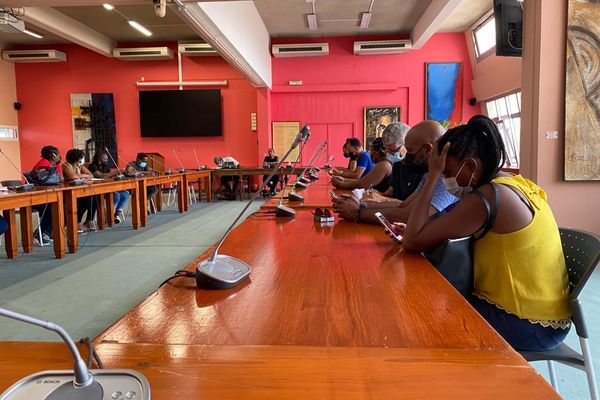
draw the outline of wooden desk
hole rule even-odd
[[[211,174],[210,170],[193,171],[189,170],[182,174],[183,181],[183,185],[186,190],[191,183],[197,182],[200,191],[203,183],[204,189],[206,193],[207,202],[210,202],[212,198],[212,185]],[[184,195],[184,208],[186,212],[189,208],[189,197]],[[199,199],[201,199],[201,193],[199,193]]]
[[[547,400],[560,398],[535,370],[513,352],[451,349],[441,350],[415,349],[270,346],[217,346],[125,344],[101,344],[96,349],[107,368],[124,368],[137,370],[148,378],[153,400],[190,399],[387,399],[395,398],[416,399],[509,399]],[[65,345],[61,343],[7,343],[0,343],[0,393],[25,376],[43,370],[72,368],[72,361]]]
[[[319,185],[315,185],[311,184],[306,190],[295,189],[296,192],[304,197],[304,201],[289,201],[285,198],[282,203],[283,204],[294,209],[313,209],[317,207],[322,208],[332,208],[331,194],[330,191],[333,190],[338,196],[343,193],[348,195],[352,191],[336,189],[332,186],[323,184]],[[281,197],[287,197],[292,189],[287,187],[284,191],[280,192],[275,196],[261,205],[261,209],[269,210],[275,208],[280,203]]]
[[[263,176],[268,175],[274,170],[271,168],[266,168],[255,166],[257,167],[243,167],[230,169],[226,168],[227,169],[216,168],[211,170],[214,177],[227,176],[239,176],[241,180],[245,176],[249,177],[254,175]],[[284,167],[280,168],[277,174],[280,176],[289,175],[297,175],[301,173],[306,167]],[[240,195],[240,200],[242,200],[241,186],[239,184],[238,189],[236,195]]]
[[[183,186],[183,179],[182,174],[176,173],[169,175],[162,175],[137,178],[139,186],[139,204],[141,216],[141,226],[144,227],[148,224],[148,209],[147,186],[158,186],[159,190],[155,198],[155,206],[157,211],[162,211],[162,201],[161,186],[164,184],[177,184],[177,189],[178,209],[179,213],[183,213],[185,210],[185,199],[187,195],[187,186]]]
[[[510,349],[499,336],[423,257],[404,253],[401,247],[393,244],[380,227],[339,221],[332,228],[314,225],[312,213],[299,209],[295,219],[277,219],[273,216],[257,215],[249,218],[231,233],[221,248],[221,253],[237,257],[246,262],[253,268],[250,280],[231,290],[215,291],[195,289],[195,281],[180,279],[158,290],[97,338],[95,342],[233,345],[269,345],[478,349]],[[197,260],[210,255],[209,251]],[[194,269],[195,262],[187,267]]]
[[[91,183],[79,186],[73,186],[63,185],[66,211],[65,209],[67,229],[67,240],[69,253],[76,253],[78,246],[78,234],[77,199],[82,197],[99,195],[101,200],[98,205],[98,213],[97,217],[99,229],[103,229],[105,217],[104,204],[106,205],[106,213],[108,216],[108,225],[112,227],[113,221],[114,207],[113,202],[112,193],[117,191],[128,190],[132,193],[130,201],[132,214],[131,216],[133,228],[138,229],[141,223],[139,193],[139,184],[137,179],[128,178],[117,181],[113,180],[95,181]]]
[[[16,258],[18,252],[17,247],[17,235],[16,216],[15,209],[19,208],[20,212],[21,238],[24,253],[30,253],[33,248],[32,213],[31,206],[43,204],[48,204],[48,208],[46,212],[52,212],[53,230],[53,242],[55,257],[60,259],[65,257],[65,239],[63,229],[64,224],[63,205],[63,190],[58,187],[38,187],[35,191],[22,193],[10,193],[0,192],[0,208],[9,225],[9,229],[5,234],[5,244],[7,257],[10,259]]]

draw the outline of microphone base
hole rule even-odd
[[[114,177],[115,182],[116,181],[119,181],[125,179],[125,176],[121,174]]]
[[[278,205],[277,205],[275,209],[275,213],[276,217],[282,217],[291,218],[295,217],[296,213],[297,212],[293,209],[284,205],[280,204]]]
[[[217,290],[228,289],[236,286],[249,277],[251,270],[250,266],[237,258],[225,255],[217,255],[214,260],[207,259],[198,264],[196,270],[196,282],[198,287],[213,290]]]
[[[311,173],[309,176],[310,181],[319,180],[319,176],[315,173]]]
[[[299,177],[298,180],[298,182],[302,182],[302,183],[306,184],[310,183],[310,180],[308,178],[304,177]]]
[[[304,199],[304,197],[294,191],[293,191],[289,193],[288,197],[288,201],[303,201]]]
[[[294,185],[295,188],[299,189],[303,189],[307,188],[308,185],[307,184],[300,181],[296,181]]]
[[[176,170],[177,173],[184,173],[186,170],[183,168]]]
[[[31,184],[27,183],[29,184],[25,184],[18,186],[14,187],[15,191],[19,193],[23,192],[27,192],[32,191],[35,189],[33,184]]]
[[[170,169],[166,171],[165,170],[164,175],[172,175],[173,173],[174,172]]]
[[[76,179],[71,181],[67,184],[70,186],[80,186],[85,184],[85,180],[83,179]]]
[[[136,371],[120,369],[104,369],[100,370],[90,370],[95,380],[90,384],[84,387],[77,387],[73,386],[74,372],[69,370],[59,371],[45,371],[29,375],[13,385],[0,395],[0,400],[110,400],[115,392],[121,392],[124,400],[128,394],[137,400],[150,400],[150,389],[149,384],[145,376]]]

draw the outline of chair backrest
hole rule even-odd
[[[568,270],[570,289],[571,293],[570,296],[572,301],[577,299],[583,288],[596,267],[600,264],[600,238],[594,234],[574,229],[560,228],[561,241],[567,269]]]

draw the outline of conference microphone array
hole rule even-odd
[[[295,188],[306,188],[310,180],[305,177],[306,172],[310,169],[316,159],[322,151],[324,151],[328,143],[329,142],[325,141],[319,146],[318,146],[309,162],[305,168],[299,176],[298,174],[298,178],[295,184]]]
[[[293,189],[294,184],[293,181],[290,185],[286,185],[282,190],[280,199],[279,206],[282,206],[283,198],[284,200],[285,191],[289,186],[290,192],[288,195],[288,200],[293,201],[299,201],[303,200],[302,196],[296,197]],[[292,174],[296,169],[296,167],[301,160],[303,152],[305,148],[305,142],[300,143],[300,149],[298,155],[296,159],[292,164],[291,169]],[[279,215],[284,217],[289,208],[284,206],[280,208],[279,214],[281,214],[283,210],[283,215]],[[295,214],[291,214],[287,216],[292,216]]]
[[[20,175],[24,178],[26,183],[24,184],[11,187],[11,189],[15,190],[17,192],[24,192],[33,191],[34,189],[34,185],[30,183],[25,174],[24,175],[21,171],[5,153],[0,148],[0,153],[4,156]]]
[[[74,362],[74,370],[60,370],[44,371],[27,376],[13,385],[0,395],[0,400],[98,400],[121,399],[151,400],[150,388],[147,378],[139,372],[125,369],[107,369],[89,370],[72,339],[63,328],[50,322],[41,320],[8,310],[0,307],[0,315],[15,320],[40,327],[57,333],[67,345]]]
[[[212,255],[207,259],[198,264],[196,268],[196,278],[197,286],[212,289],[224,289],[234,287],[250,276],[251,269],[250,266],[241,260],[231,256],[223,255],[218,254],[219,249],[229,234],[252,203],[263,190],[285,160],[299,144],[307,141],[310,135],[310,128],[305,125],[298,134],[289,149],[269,175],[263,182],[261,186],[253,195],[248,202],[229,227],[217,245]]]

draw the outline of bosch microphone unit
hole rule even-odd
[[[123,180],[125,177],[124,173],[120,169],[118,165],[108,150],[107,147],[104,147],[104,149],[112,161],[119,172],[119,175],[114,176],[114,180],[118,181],[119,180]]]
[[[117,157],[122,161],[126,163],[126,166],[130,166],[131,167],[136,171],[132,174],[126,174],[126,176],[133,177],[137,177],[141,176],[141,173],[139,171],[135,170],[135,168],[131,163],[126,161],[120,156],[119,156],[117,152]],[[127,170],[125,170],[125,173],[127,173]]]
[[[177,170],[177,172],[181,173],[185,172],[186,169],[185,168],[183,165],[183,164],[180,159],[177,155],[174,148],[172,151],[181,168],[182,169]]]
[[[149,384],[145,376],[136,371],[123,369],[107,369],[89,370],[82,358],[74,342],[65,330],[58,325],[4,309],[0,307],[0,315],[15,320],[44,328],[58,334],[67,345],[74,361],[74,370],[56,370],[44,371],[27,376],[13,385],[0,395],[0,400],[101,400],[122,399],[151,400]]]
[[[26,183],[11,187],[17,192],[26,192],[33,191],[34,189],[34,185],[29,182],[27,178],[5,153],[0,148],[0,154],[1,152],[4,156],[20,175],[24,177]]]
[[[252,196],[246,205],[238,215],[218,243],[211,257],[197,264],[196,271],[196,282],[198,287],[209,289],[226,289],[236,286],[244,280],[249,277],[251,270],[250,266],[243,261],[231,256],[223,255],[218,254],[218,251],[228,235],[233,229],[245,212],[266,186],[277,171],[279,167],[294,149],[302,142],[307,140],[310,135],[310,128],[305,125],[298,134],[289,149],[269,175],[263,182],[261,186]]]

